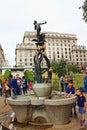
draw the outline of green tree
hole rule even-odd
[[[87,24],[87,0],[85,0],[82,6],[80,7],[79,8],[79,9],[82,8],[83,12],[83,19]]]
[[[68,65],[68,70],[73,72],[74,73],[78,72],[78,66],[76,65]]]
[[[67,72],[66,65],[67,65],[65,60],[61,59],[63,60],[61,60],[57,62],[53,62],[52,65],[52,69],[54,73],[58,75],[59,78],[61,75],[65,75]]]
[[[26,79],[32,81],[30,82],[34,82],[34,76],[33,72],[32,72],[29,70],[25,70],[24,73],[24,75]]]
[[[4,78],[9,78],[11,74],[11,70],[9,70],[7,69],[4,73]]]

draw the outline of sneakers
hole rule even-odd
[[[81,119],[80,124],[82,127],[85,123],[85,119],[83,122]]]

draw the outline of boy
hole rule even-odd
[[[79,109],[79,113],[81,114],[81,118],[80,125],[84,125],[85,121],[85,117],[86,107],[86,99],[82,92],[82,90],[78,89],[77,92],[77,102]]]
[[[75,89],[73,85],[73,81],[70,80],[68,84],[68,88],[67,86],[65,97],[70,97],[71,93],[72,94],[74,95],[75,93]],[[77,115],[76,112],[76,102],[74,105],[74,115],[76,116]],[[71,117],[72,115],[72,110],[71,112]]]
[[[73,81],[70,80],[68,83],[68,88],[67,86],[65,97],[69,97],[71,94],[75,94],[75,89],[73,85]]]

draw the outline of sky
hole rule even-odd
[[[83,0],[0,0],[0,43],[6,55],[10,65],[13,66],[15,65],[15,52],[16,44],[21,43],[22,43],[25,30],[26,31],[34,31],[34,26],[33,24],[34,20],[37,20],[38,22],[45,21],[43,20],[47,21],[47,24],[42,26],[42,31],[55,32],[61,33],[65,33],[76,34],[78,39],[77,43],[79,44],[77,45],[87,45],[87,25],[82,18],[82,10],[78,8],[83,5]]]

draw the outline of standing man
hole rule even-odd
[[[61,91],[64,92],[64,77],[62,76],[61,75],[60,79]]]

